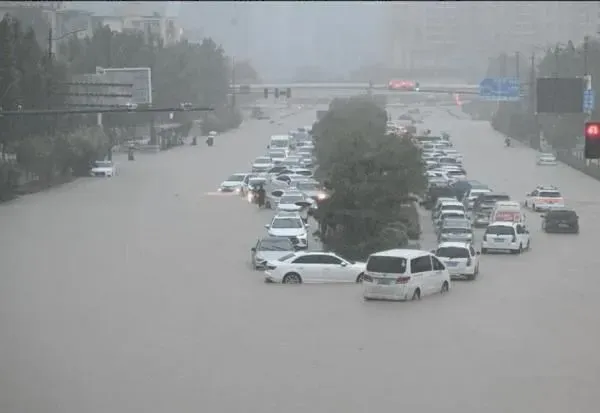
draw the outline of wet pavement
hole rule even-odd
[[[464,158],[469,176],[520,199],[537,184],[556,184],[580,216],[582,228],[580,236],[541,234],[538,214],[528,213],[533,249],[521,256],[493,255],[482,257],[480,278],[473,282],[456,282],[450,294],[409,303],[363,302],[359,285],[314,285],[284,286],[264,284],[260,274],[249,269],[250,249],[273,213],[259,210],[238,197],[209,195],[227,175],[249,169],[251,160],[264,152],[268,137],[314,121],[314,109],[285,118],[281,126],[264,121],[247,121],[239,130],[222,135],[214,147],[182,147],[157,155],[140,156],[135,164],[123,162],[119,177],[111,179],[83,179],[0,207],[0,413],[115,413],[214,412],[301,413],[398,411],[431,412],[597,412],[596,388],[600,385],[599,271],[600,255],[593,252],[600,229],[600,183],[566,166],[536,167],[534,151],[522,147],[504,148],[502,139],[485,123],[459,119],[435,108],[425,122],[433,130],[448,130]]]

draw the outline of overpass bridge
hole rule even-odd
[[[236,93],[242,93],[244,89],[251,93],[262,92],[267,88],[270,94],[276,88],[280,90],[292,89],[292,94],[296,91],[302,90],[323,91],[366,91],[370,90],[379,94],[429,93],[443,93],[478,94],[479,90],[479,85],[469,84],[428,83],[420,83],[419,91],[399,90],[390,90],[387,84],[374,84],[370,86],[368,82],[360,83],[343,82],[341,83],[293,83],[249,84],[236,84],[230,85],[231,89],[236,91]]]

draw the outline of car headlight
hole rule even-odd
[[[321,194],[318,194],[317,198],[320,200],[323,200],[327,198],[327,194],[323,193],[319,193]]]
[[[252,193],[248,193],[247,198],[248,202],[252,202],[253,200],[253,195]]]
[[[307,239],[307,233],[305,233],[298,235],[297,238],[302,239]]]
[[[237,193],[241,192],[241,187],[236,187],[235,189],[235,193]]]

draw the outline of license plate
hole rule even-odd
[[[456,262],[446,262],[446,265],[449,267],[455,267],[459,264]]]
[[[388,285],[392,284],[393,279],[378,279],[377,284],[382,285]]]
[[[495,238],[494,241],[498,242],[502,242],[505,240],[502,238]]]

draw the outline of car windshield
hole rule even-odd
[[[271,228],[277,228],[281,229],[286,228],[291,228],[295,229],[302,228],[303,226],[301,219],[297,218],[276,218],[278,219],[274,219],[272,223]]]
[[[406,259],[402,257],[398,257],[380,256],[375,255],[370,257],[367,263],[366,268],[367,271],[379,273],[402,274],[406,272],[407,263]]]
[[[271,161],[271,159],[267,157],[260,157],[255,159],[255,163],[259,163],[263,164],[266,163],[270,163]]]
[[[450,210],[463,210],[464,208],[464,206],[455,204],[446,204],[441,206],[441,210],[443,211]]]
[[[284,262],[292,258],[296,255],[295,253],[291,253],[286,255],[285,255],[277,261]]]
[[[515,235],[515,232],[513,227],[507,226],[488,226],[486,230],[485,234],[492,235]]]
[[[484,194],[482,203],[491,203],[495,204],[495,202],[502,201],[509,201],[510,199],[511,198],[507,195],[485,195]]]
[[[318,188],[317,184],[308,182],[298,182],[296,186],[299,190],[308,191],[314,191],[318,190]]]
[[[293,251],[293,245],[289,239],[281,237],[282,238],[271,238],[262,240],[259,245],[258,250],[263,251]]]
[[[440,257],[449,258],[469,258],[469,253],[468,249],[459,247],[442,247],[437,249],[436,256]]]
[[[285,157],[285,151],[272,151],[268,154],[272,157],[277,157],[277,158],[281,157]]]
[[[280,198],[280,204],[294,204],[298,202],[304,201],[304,197],[300,195],[287,195]]]
[[[249,180],[249,185],[253,186],[255,185],[264,184],[266,181],[266,179],[262,178],[253,178]]]
[[[442,229],[442,233],[451,234],[466,234],[471,233],[471,230],[468,228],[454,228],[456,227],[449,228],[447,227]]]
[[[108,167],[112,167],[112,162],[110,161],[96,161],[95,164],[96,167],[102,167],[106,168]]]
[[[272,139],[271,144],[272,147],[285,148],[289,146],[289,141],[287,140],[273,140]]]
[[[576,218],[576,213],[573,211],[564,210],[566,211],[551,211],[547,213],[546,218],[549,220],[559,220],[572,219]]]
[[[244,180],[245,176],[246,175],[240,174],[233,174],[235,175],[231,175],[227,180],[227,181],[232,182],[240,182]]]
[[[541,191],[538,196],[544,198],[560,198],[561,196],[561,194],[557,191]]]
[[[456,210],[453,210],[449,211],[443,211],[442,214],[443,217],[464,217],[464,212],[463,212]]]

